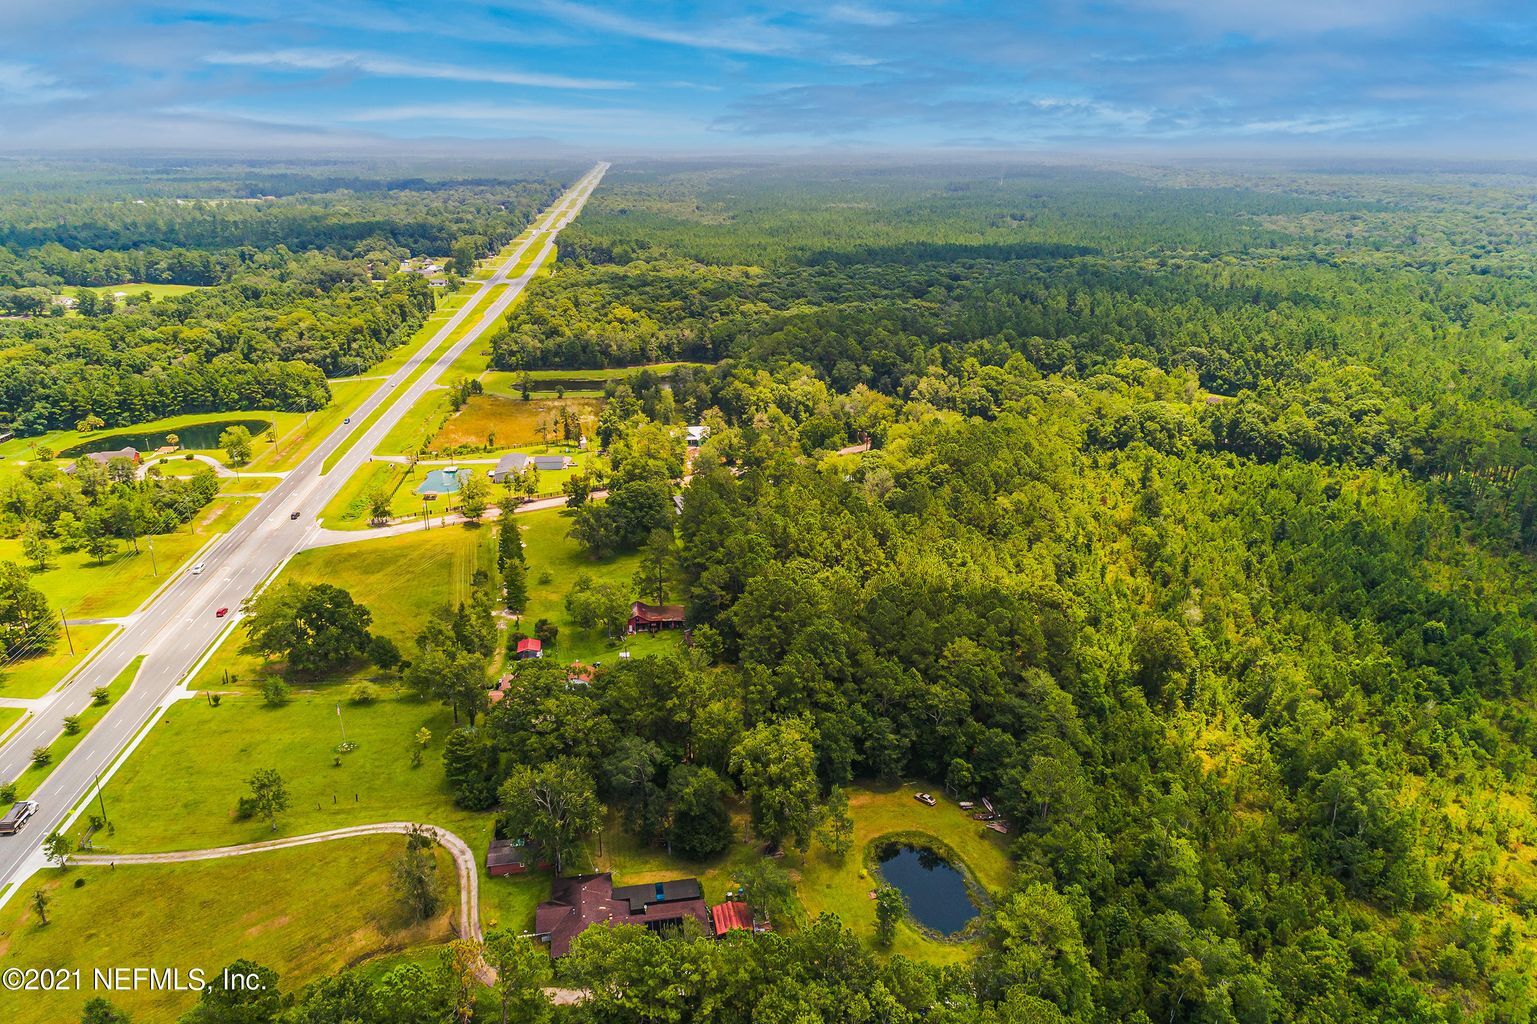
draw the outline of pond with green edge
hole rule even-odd
[[[952,935],[964,931],[979,915],[965,877],[958,869],[933,850],[903,842],[890,842],[877,851],[878,870],[887,883],[902,892],[911,915],[921,926],[941,935]]]
[[[92,437],[59,453],[59,458],[73,458],[92,453],[116,451],[130,446],[143,455],[168,445],[168,437],[175,435],[180,448],[192,450],[210,450],[220,447],[219,438],[225,429],[242,425],[255,437],[272,427],[270,421],[255,419],[237,419],[197,423],[162,431],[140,432],[127,431]]]

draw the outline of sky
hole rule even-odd
[[[1321,152],[1473,158],[1537,156],[1537,4],[1455,0],[1104,0],[1096,3],[869,0],[768,0],[762,3],[598,2],[594,0],[460,0],[437,4],[350,0],[255,0],[155,3],[126,0],[0,0],[0,149],[411,148],[504,140],[596,154],[893,150],[1236,154]]]

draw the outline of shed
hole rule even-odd
[[[524,638],[517,643],[516,650],[516,658],[522,660],[542,658],[542,642],[535,638]]]
[[[740,901],[728,901],[713,907],[711,913],[714,933],[717,937],[733,930],[753,931],[753,914],[747,903]]]

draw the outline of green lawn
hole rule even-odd
[[[130,686],[143,660],[140,655],[108,686],[110,700],[108,704],[100,706],[93,704],[80,714],[81,730],[74,735],[61,735],[55,738],[50,745],[53,757],[49,764],[42,766],[30,765],[17,780],[19,798],[29,796],[85,737]]]
[[[390,870],[404,840],[381,835],[221,860],[161,865],[75,866],[62,873],[50,870],[32,880],[0,913],[0,967],[81,968],[84,991],[0,996],[7,1024],[52,1024],[79,1019],[81,1005],[91,996],[92,968],[137,966],[204,970],[210,977],[237,958],[245,957],[276,970],[284,993],[368,958],[450,938],[450,908],[458,906],[454,874],[445,856],[439,853],[440,875],[445,885],[445,912],[424,923],[408,923],[391,897]],[[112,994],[111,999],[139,1024],[173,1021],[198,998],[191,992],[152,992],[147,984],[137,991]],[[44,888],[50,896],[48,925],[40,925],[30,907],[32,890]]]
[[[414,651],[412,640],[433,607],[466,599],[475,568],[495,566],[494,534],[490,527],[456,526],[300,552],[284,568],[278,581],[328,582],[347,590],[374,615],[371,630],[394,640],[409,658]],[[228,636],[193,681],[193,689],[231,689],[223,682],[225,670],[237,677],[235,689],[257,690],[265,678],[280,673],[281,662],[268,662],[239,650],[246,636],[238,627]],[[365,665],[327,677],[299,681],[300,688],[328,689],[335,695],[338,686],[371,680],[388,685],[396,678]]]
[[[174,533],[139,539],[137,554],[130,545],[124,545],[102,565],[94,563],[87,553],[55,554],[46,571],[32,573],[33,584],[46,596],[51,607],[64,610],[70,619],[112,617],[130,614],[172,573],[209,540],[207,526],[199,525],[199,533],[190,533],[184,528]],[[0,561],[25,562],[19,539],[0,539]],[[223,511],[222,502],[216,510],[212,505],[205,513],[213,516]]]
[[[540,618],[548,618],[559,627],[558,643],[551,655],[567,660],[613,661],[620,651],[619,644],[593,631],[579,630],[570,622],[563,602],[577,576],[586,572],[597,582],[613,582],[635,598],[632,579],[639,562],[638,553],[596,560],[566,534],[570,523],[557,509],[516,515],[512,518],[522,531],[528,568],[527,579],[529,602],[523,617],[525,631],[532,632],[532,624]],[[679,633],[665,632],[631,637],[626,644],[634,657],[674,649],[679,642]]]
[[[47,656],[30,658],[16,662],[0,675],[0,696],[14,698],[36,698],[48,693],[96,647],[114,632],[117,627],[106,625],[71,625],[69,631],[74,647],[73,655],[62,631],[55,651]]]
[[[93,287],[85,290],[93,291],[100,295],[114,295],[120,305],[125,301],[124,296],[135,299],[147,292],[153,300],[186,294],[200,290],[205,286],[178,284],[166,284],[131,282],[123,284]],[[64,293],[72,297],[80,288],[67,287]]]
[[[282,775],[292,799],[291,809],[279,819],[276,836],[297,835],[363,823],[409,819],[450,827],[474,846],[491,827],[491,815],[473,815],[454,808],[440,760],[444,739],[453,726],[451,712],[435,703],[388,696],[370,705],[349,704],[345,694],[301,694],[284,707],[269,707],[255,694],[229,693],[216,708],[203,699],[184,700],[173,706],[106,785],[105,798],[117,833],[109,838],[96,837],[96,847],[117,852],[145,852],[218,846],[263,840],[274,835],[263,821],[234,819],[237,800],[248,791],[245,780],[257,768],[274,768]],[[410,767],[410,751],[419,728],[433,733],[421,767]],[[334,763],[342,729],[357,748]]]
[[[18,720],[25,716],[26,712],[18,708],[0,707],[0,736],[4,735]]]
[[[984,888],[1000,896],[1010,884],[1013,869],[1006,854],[1004,839],[968,817],[947,797],[931,809],[913,798],[920,787],[904,786],[889,790],[851,789],[850,809],[855,825],[853,849],[841,863],[816,846],[807,854],[789,853],[784,866],[799,874],[797,892],[806,921],[826,911],[837,914],[844,924],[868,943],[873,943],[875,912],[870,893],[880,882],[866,870],[865,852],[872,841],[892,833],[915,832],[934,837],[951,850]],[[905,920],[899,927],[892,952],[939,963],[967,959],[974,951],[974,943],[935,942]]]

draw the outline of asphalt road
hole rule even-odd
[[[40,844],[94,788],[95,777],[106,770],[230,626],[241,603],[295,552],[311,546],[320,530],[315,518],[397,423],[465,349],[496,323],[533,275],[532,269],[512,279],[505,275],[533,245],[542,255],[554,245],[556,234],[576,215],[609,165],[595,166],[541,217],[536,228],[488,284],[506,282],[509,286],[469,330],[408,386],[403,383],[472,313],[467,304],[350,415],[351,423],[334,431],[294,470],[288,474],[238,524],[198,556],[206,568],[199,576],[185,569],[136,612],[131,623],[110,642],[0,749],[0,779],[14,779],[26,768],[32,748],[49,743],[61,732],[63,718],[88,706],[92,689],[109,684],[142,653],[146,658],[130,688],[31,796],[41,808],[18,836],[0,836],[0,884],[18,885],[42,863]],[[321,474],[325,460],[339,449],[345,451],[329,471]],[[215,617],[220,606],[233,610],[228,618]],[[370,424],[367,417],[382,405],[386,409]],[[0,896],[0,904],[16,891],[13,887]]]

